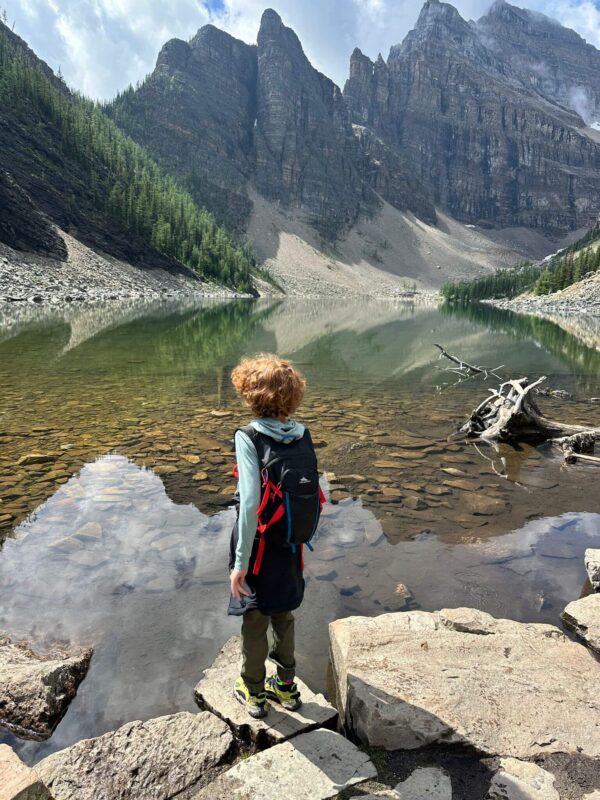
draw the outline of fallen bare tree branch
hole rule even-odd
[[[458,366],[454,367],[448,367],[448,371],[457,374],[463,379],[479,374],[483,375],[486,380],[490,373],[500,380],[500,376],[496,374],[496,370],[501,369],[502,365],[493,368],[493,369],[478,365],[473,365],[449,353],[438,343],[434,343],[434,346],[440,350],[440,354],[439,359],[446,358]]]
[[[503,382],[498,389],[490,390],[490,394],[472,413],[468,421],[461,427],[460,431],[470,437],[490,441],[515,443],[519,441],[540,442],[548,440],[561,447],[567,461],[571,462],[579,458],[600,463],[600,459],[593,456],[595,442],[600,439],[600,429],[564,423],[548,419],[541,412],[532,394],[546,378],[542,377],[532,383],[528,378],[514,379]]]

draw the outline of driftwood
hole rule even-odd
[[[495,442],[510,442],[527,441],[533,443],[538,443],[549,440],[561,448],[568,463],[580,458],[600,463],[600,459],[592,455],[596,441],[600,439],[600,429],[563,423],[548,419],[541,412],[534,398],[534,392],[546,378],[542,377],[532,383],[526,378],[504,381],[498,389],[490,390],[490,394],[472,413],[468,421],[461,427],[460,431],[470,437]]]
[[[500,369],[502,365],[492,368],[494,369],[479,365],[473,365],[449,353],[439,344],[435,342],[434,346],[440,350],[440,354],[439,358],[446,358],[458,366],[448,368],[449,371],[459,375],[460,379],[464,379],[476,375],[483,375],[487,380],[488,373],[500,378],[496,373],[496,370]]]

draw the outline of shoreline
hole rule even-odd
[[[518,313],[561,316],[569,316],[582,314],[591,317],[600,317],[600,275],[595,273],[581,281],[553,294],[536,296],[526,295],[511,299],[488,299],[480,301],[496,307],[513,311]]]
[[[0,304],[5,307],[30,305],[55,307],[63,305],[87,306],[110,301],[160,300],[252,297],[247,293],[238,292],[223,286],[191,277],[183,273],[178,274],[159,269],[144,269],[112,257],[95,252],[73,237],[61,231],[68,250],[67,261],[60,261],[30,252],[16,250],[0,242]]]

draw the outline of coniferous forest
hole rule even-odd
[[[237,245],[208,211],[197,206],[191,196],[163,171],[142,147],[128,138],[104,112],[101,106],[69,90],[60,80],[47,73],[24,52],[16,48],[5,31],[0,28],[0,104],[10,108],[27,102],[42,120],[47,119],[60,130],[62,150],[80,163],[93,192],[96,205],[123,228],[139,236],[158,251],[182,263],[204,278],[243,290],[251,287],[250,271],[255,265],[252,254],[247,248]]]
[[[495,298],[512,298],[528,290],[537,295],[546,295],[563,289],[579,281],[587,275],[596,272],[600,269],[600,224],[597,224],[583,237],[540,266],[529,262],[524,262],[513,268],[500,270],[490,275],[480,277],[472,281],[447,282],[440,291],[445,300],[462,303]]]

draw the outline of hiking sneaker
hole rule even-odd
[[[273,675],[266,680],[265,685],[265,692],[267,697],[281,704],[286,710],[295,711],[301,706],[302,702],[299,691],[295,682],[287,683],[280,681],[277,675]]]
[[[234,686],[234,696],[246,709],[251,716],[256,719],[265,717],[267,713],[266,700],[265,692],[261,692],[254,694],[250,692],[243,679],[239,677]]]

